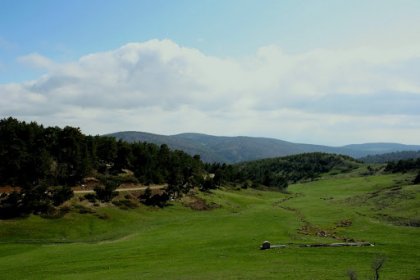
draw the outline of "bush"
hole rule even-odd
[[[94,190],[98,199],[104,202],[108,202],[112,200],[118,193],[115,191],[119,185],[119,184],[118,180],[114,180],[114,178],[110,177],[112,178],[105,178],[101,180],[102,185],[95,187]]]
[[[253,184],[254,183],[250,180],[246,180],[242,183],[241,188],[244,189],[251,188]]]
[[[413,181],[413,184],[420,184],[420,170],[417,175]]]
[[[150,199],[151,195],[152,197],[152,192],[150,188],[151,187],[147,187],[145,190],[145,192],[140,196],[140,200],[141,199],[145,200]]]
[[[96,196],[97,198],[103,202],[107,202],[111,201],[114,197],[118,195],[114,188],[100,187],[95,187],[94,192],[95,190]]]
[[[0,218],[3,219],[8,219],[18,217],[25,216],[29,214],[26,210],[23,204],[23,197],[21,193],[15,192],[13,192],[9,194],[2,194],[0,197]]]
[[[97,216],[99,219],[106,220],[110,219],[111,217],[109,214],[105,213],[98,213],[94,215]]]
[[[91,193],[87,193],[89,194],[84,195],[84,198],[88,200],[89,202],[94,203],[96,202],[96,198],[95,194]]]
[[[140,196],[139,199],[142,204],[149,206],[157,206],[161,208],[162,208],[168,205],[167,202],[169,201],[170,197],[168,193],[166,192],[159,194],[152,195],[150,188],[145,189],[145,193]]]
[[[203,180],[203,181],[200,188],[201,191],[208,191],[212,189],[216,189],[216,184],[213,178],[209,177],[208,177]]]
[[[70,187],[57,187],[53,189],[52,189],[50,193],[51,193],[51,197],[54,206],[58,206],[70,199],[75,195]]]

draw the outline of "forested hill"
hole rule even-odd
[[[294,155],[290,156],[260,160],[242,163],[234,165],[238,178],[244,180],[248,179],[261,184],[269,186],[276,186],[280,187],[290,182],[297,182],[303,180],[313,180],[323,174],[328,173],[336,174],[341,173],[345,173],[359,167],[361,163],[356,161],[348,156],[323,153],[306,153],[304,154]]]
[[[226,137],[192,133],[187,133],[168,136],[141,132],[129,131],[109,134],[107,135],[130,142],[142,141],[160,144],[166,144],[173,149],[180,149],[191,155],[199,154],[204,162],[212,162],[237,163],[238,162],[285,156],[303,153],[318,152],[341,154],[350,156],[356,158],[372,155],[400,151],[415,151],[420,150],[420,145],[406,145],[394,143],[380,143],[356,144],[339,147],[294,143],[276,139],[269,138],[247,137]]]
[[[400,151],[402,152],[397,152],[381,154],[371,155],[361,158],[359,159],[362,161],[368,163],[385,163],[395,161],[411,159],[415,159],[420,158],[420,151]]]
[[[148,184],[152,183],[159,184],[168,183],[169,192],[175,193],[201,183],[194,181],[203,177],[203,164],[198,156],[193,157],[181,151],[172,151],[165,145],[160,146],[149,143],[129,143],[110,137],[84,135],[78,128],[70,127],[61,128],[57,127],[44,127],[34,122],[28,123],[9,118],[0,120],[0,186],[9,186],[17,191],[10,194],[0,194],[0,217],[18,216],[30,213],[45,213],[53,210],[73,195],[72,187],[81,184],[86,177],[93,176],[100,180],[99,191],[104,200],[109,200],[119,184],[124,182]],[[127,169],[132,175],[128,176],[122,175]]]

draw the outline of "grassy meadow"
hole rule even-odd
[[[236,190],[222,189],[206,194],[197,194],[209,205],[217,205],[213,209],[202,211],[192,209],[181,202],[173,202],[171,206],[161,209],[142,206],[126,210],[113,206],[83,206],[90,210],[83,214],[74,209],[60,219],[49,219],[33,216],[23,219],[0,221],[0,279],[348,279],[347,270],[357,271],[358,279],[372,279],[371,263],[378,257],[386,257],[381,273],[381,279],[420,279],[420,230],[418,226],[420,218],[420,186],[409,183],[413,176],[409,174],[392,174],[367,176],[331,176],[312,182],[291,185],[286,193],[248,189]],[[343,242],[342,240],[366,241],[375,243],[374,247],[303,248],[299,244]],[[290,244],[286,249],[258,250],[263,240],[268,240],[273,244]],[[83,203],[74,198],[73,204]]]

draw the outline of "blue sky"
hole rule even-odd
[[[368,40],[371,35],[377,36],[379,40],[384,40],[392,34],[393,28],[397,31],[414,27],[420,12],[420,1],[393,0],[349,1],[334,0],[314,1],[256,1],[242,0],[238,1],[194,0],[185,1],[151,0],[146,1],[132,0],[117,1],[83,0],[64,1],[60,0],[45,0],[29,1],[1,0],[0,32],[1,60],[3,67],[0,82],[12,82],[29,78],[36,78],[39,72],[32,73],[16,64],[16,58],[29,53],[38,53],[59,61],[69,61],[89,53],[114,49],[128,42],[140,42],[152,39],[170,39],[183,46],[197,48],[209,55],[234,57],[252,55],[259,47],[276,43],[288,52],[300,52],[318,48],[335,48],[352,46]]]
[[[391,1],[331,1],[249,1],[205,1],[151,1],[42,0],[32,1],[0,0],[0,92],[3,101],[0,105],[0,117],[10,116],[50,124],[79,126],[87,133],[104,133],[127,129],[169,134],[191,131],[223,135],[245,135],[273,137],[293,141],[336,145],[359,142],[386,141],[420,144],[420,117],[415,108],[420,104],[420,1],[397,0]]]

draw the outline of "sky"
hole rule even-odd
[[[0,0],[0,118],[12,117],[26,121],[35,121],[46,126],[79,126],[84,133],[95,135],[127,130],[148,132],[168,135],[186,132],[195,132],[215,135],[271,137],[293,142],[332,145],[374,142],[395,142],[420,145],[420,1],[416,0],[202,0],[121,0],[117,1],[83,0]]]

